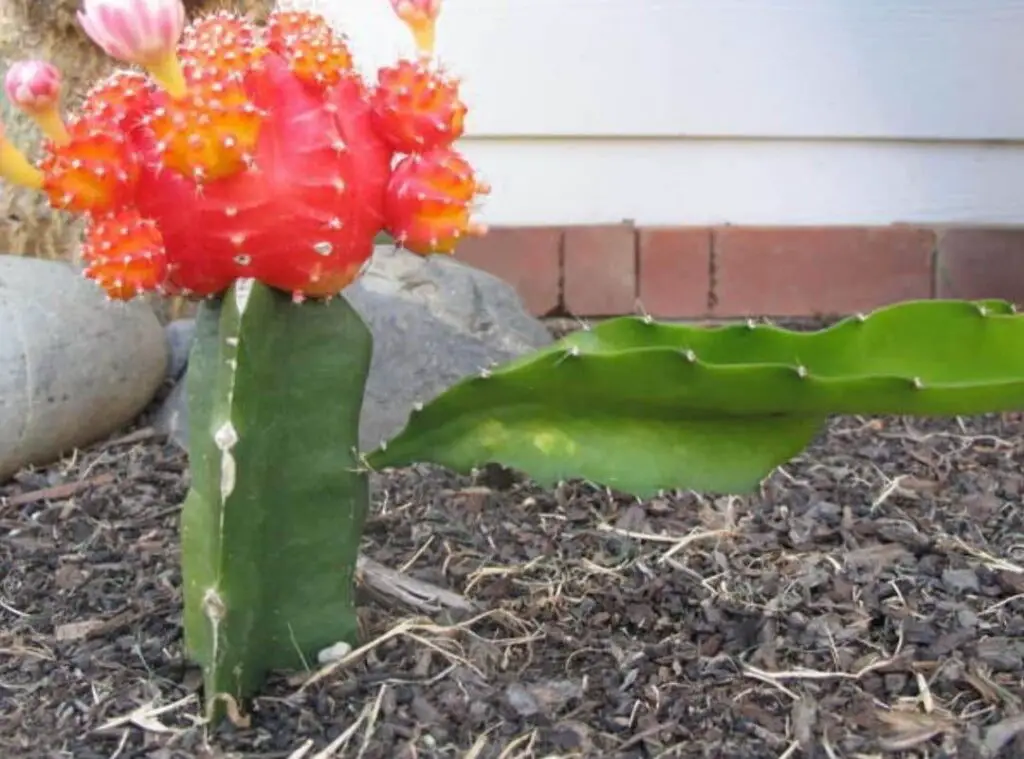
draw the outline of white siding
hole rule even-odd
[[[475,157],[495,189],[484,214],[490,223],[600,223],[632,218],[642,223],[888,223],[896,221],[1024,223],[1024,151],[1014,143],[1024,139],[1024,0],[444,0],[438,39],[439,55],[452,72],[464,76],[464,93],[471,109],[464,150]],[[411,40],[385,0],[318,0],[350,38],[358,63],[368,72],[411,50]]]
[[[640,224],[886,224],[897,222],[1012,224],[1024,222],[1024,146],[943,145],[886,143],[630,140],[465,141],[461,147],[495,188],[483,207],[483,218],[490,223],[514,225],[615,223],[628,218]]]

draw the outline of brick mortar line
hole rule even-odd
[[[557,252],[558,264],[557,268],[558,276],[558,284],[557,288],[558,298],[556,309],[560,316],[564,316],[568,314],[566,303],[565,287],[566,279],[566,231],[563,227],[559,232],[558,239]]]
[[[645,313],[641,299],[641,280],[640,233],[640,226],[632,225],[633,271],[633,291],[634,311]]]
[[[712,227],[707,230],[708,238],[708,290],[706,302],[706,307],[708,314],[713,313],[716,308],[718,303],[717,288],[718,284],[717,255],[717,235]]]

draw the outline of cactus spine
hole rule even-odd
[[[201,305],[189,373],[191,488],[182,512],[182,561],[185,602],[185,635],[189,655],[203,668],[205,697],[212,716],[223,713],[224,694],[239,702],[253,693],[272,669],[314,666],[319,651],[340,641],[354,642],[358,626],[353,599],[355,566],[368,503],[368,481],[356,451],[360,411],[372,350],[372,335],[344,298],[295,305],[287,294],[249,280],[239,280],[223,297],[206,301]]]

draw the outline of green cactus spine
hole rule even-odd
[[[632,317],[612,319],[592,330],[573,333],[551,347],[457,384],[414,413],[404,431],[367,458],[376,469],[428,460],[463,472],[492,461],[519,468],[543,483],[577,476],[641,496],[668,487],[731,492],[749,492],[772,469],[806,448],[831,414],[957,415],[1024,409],[1024,320],[1007,302],[913,301],[894,305],[815,332],[798,332],[767,325],[734,325],[714,328],[668,324]]]
[[[340,641],[354,642],[358,628],[353,598],[355,566],[368,503],[368,482],[356,450],[360,412],[372,349],[372,336],[358,315],[343,298],[295,305],[288,295],[249,280],[237,282],[224,297],[202,303],[189,370],[191,488],[181,515],[186,644],[191,658],[203,667],[205,696],[211,717],[223,715],[224,693],[239,702],[257,691],[269,670],[316,666],[317,652]]]

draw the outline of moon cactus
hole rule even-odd
[[[486,231],[470,214],[487,187],[452,145],[463,133],[467,110],[456,82],[430,59],[439,2],[403,4],[396,10],[412,31],[417,54],[364,79],[357,71],[346,38],[317,13],[279,9],[261,26],[226,10],[187,24],[182,0],[86,0],[78,18],[85,33],[111,57],[131,65],[94,85],[75,115],[60,114],[61,74],[47,61],[15,62],[4,80],[8,100],[37,122],[45,137],[41,158],[35,166],[0,132],[0,178],[44,192],[53,207],[85,216],[84,273],[113,300],[129,300],[147,293],[202,298],[188,378],[192,488],[181,512],[185,639],[190,656],[203,668],[205,697],[212,716],[224,713],[223,701],[251,696],[271,668],[303,666],[340,641],[353,641],[357,628],[353,599],[355,566],[368,499],[367,471],[356,449],[361,402],[372,349],[371,333],[339,294],[364,268],[382,231],[415,254],[451,253],[462,238]]]

